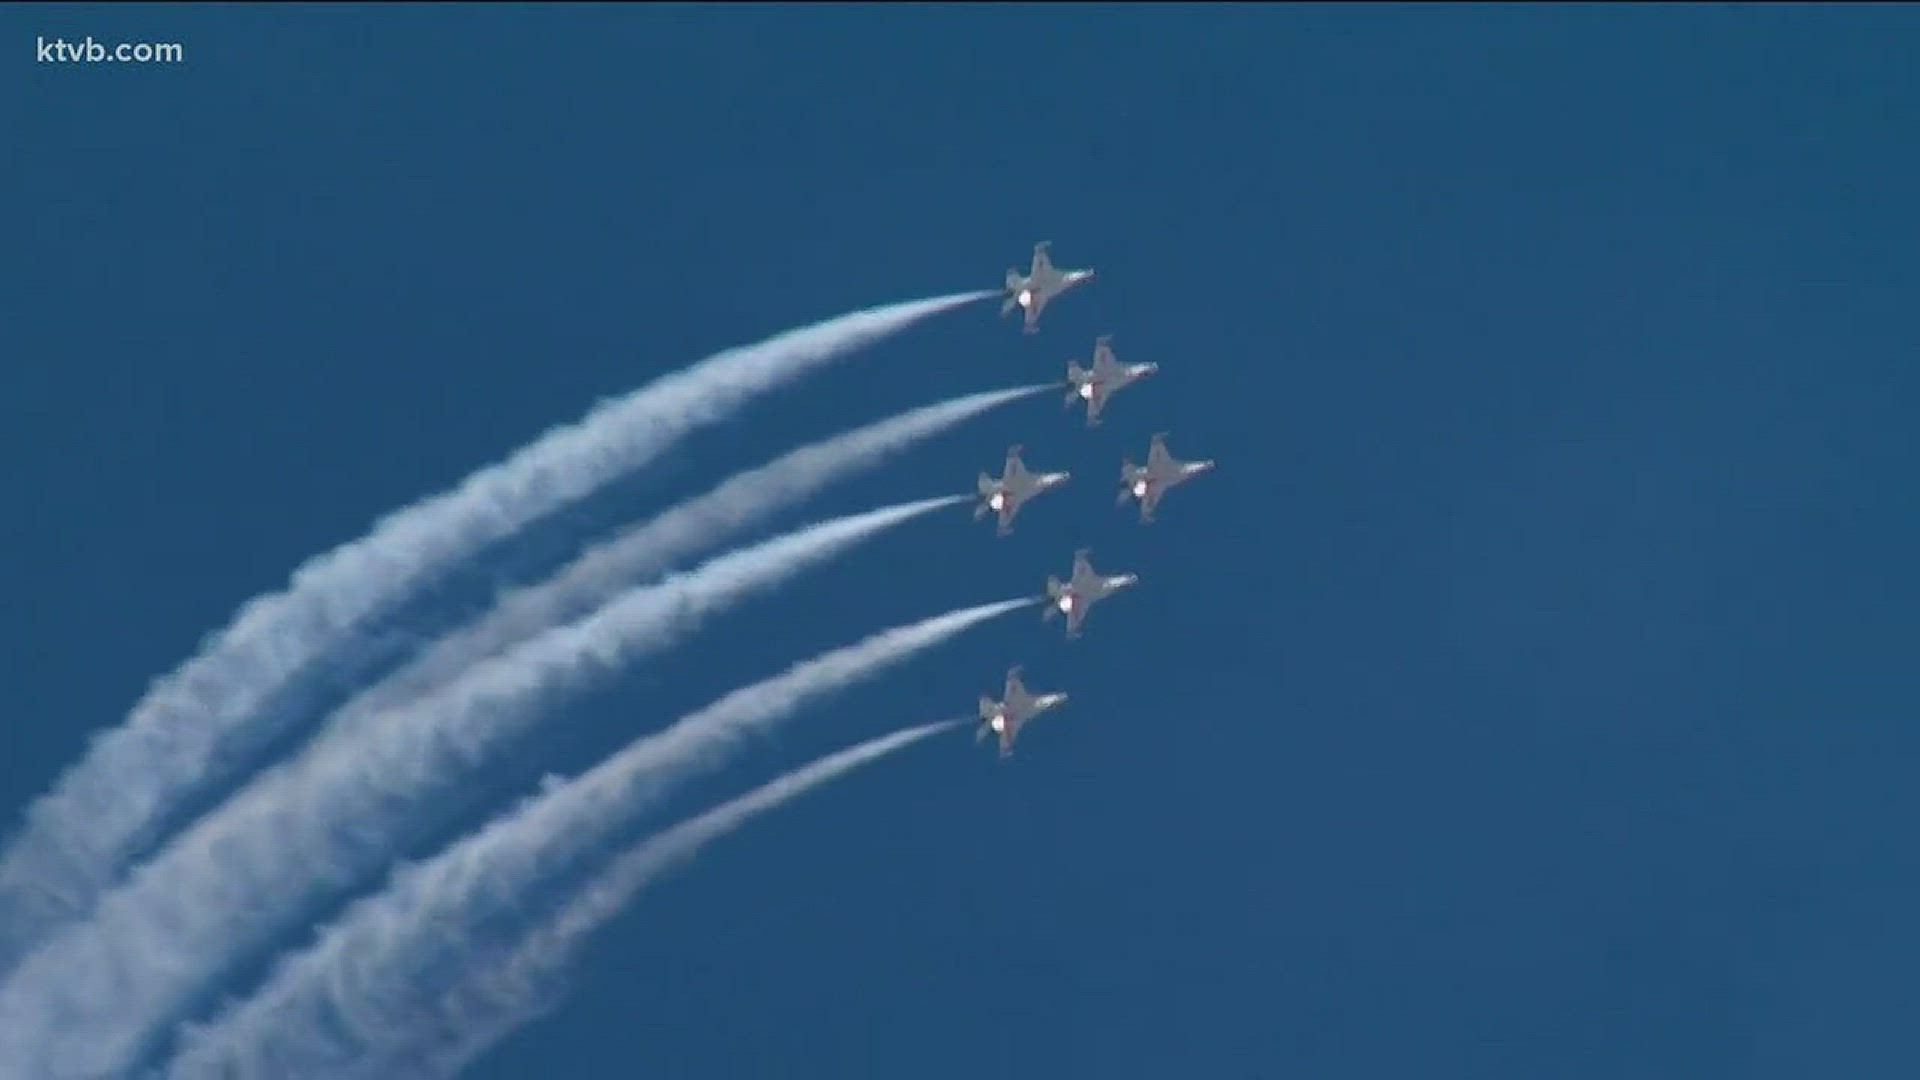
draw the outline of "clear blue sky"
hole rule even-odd
[[[1920,893],[1913,418],[1919,391],[1920,14],[1907,7],[1280,8],[274,8],[152,6],[0,10],[5,447],[0,802],[11,818],[159,675],[299,562],[610,396],[720,348],[863,305],[995,284],[1038,238],[1099,273],[1026,339],[985,305],[933,322],[787,394],[550,527],[476,580],[536,563],[803,441],[956,393],[1054,378],[1109,330],[1122,358],[1164,365],[1090,433],[1048,397],[971,424],[778,524],[964,488],[1012,443],[1078,476],[999,541],[960,512],[916,524],[716,626],[692,647],[555,715],[500,798],[544,768],[573,769],[724,690],[881,627],[1033,589],[1080,545],[1144,584],[1097,610],[1081,643],[1018,614],[809,715],[676,809],[690,811],[840,744],[967,709],[1013,660],[1073,703],[1033,727],[1006,768],[959,736],[908,751],[736,836],[647,898],[601,939],[567,1009],[500,1048],[474,1077],[861,1077],[1772,1078],[1909,1076]],[[1169,496],[1151,530],[1111,504],[1120,456],[1159,429],[1221,470]],[[184,67],[35,65],[36,34],[183,42]]]

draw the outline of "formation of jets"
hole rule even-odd
[[[1158,362],[1122,363],[1114,353],[1111,333],[1096,337],[1091,358],[1084,366],[1078,358],[1066,362],[1065,408],[1084,402],[1087,428],[1098,427],[1114,393],[1160,371]],[[1159,502],[1169,490],[1215,468],[1214,460],[1181,460],[1167,448],[1165,431],[1151,436],[1144,465],[1136,465],[1131,455],[1122,456],[1117,506],[1138,502],[1140,524],[1154,523]],[[1100,573],[1090,562],[1090,548],[1076,550],[1067,580],[1051,574],[1046,578],[1044,620],[1064,616],[1066,638],[1077,639],[1092,605],[1139,582],[1137,573]],[[979,474],[974,521],[995,514],[998,537],[1009,536],[1021,507],[1035,497],[1068,482],[1069,471],[1035,472],[1024,465],[1022,445],[1009,447],[1000,477]],[[1048,240],[1035,244],[1029,271],[1007,270],[1000,316],[1023,312],[1023,334],[1037,334],[1040,315],[1054,298],[1095,276],[1093,269],[1061,269],[1053,266]],[[1037,715],[1068,700],[1066,692],[1031,693],[1022,682],[1020,664],[1008,669],[1000,701],[983,694],[979,699],[976,741],[997,737],[1000,758],[1009,757],[1024,725]]]

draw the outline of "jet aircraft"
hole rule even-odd
[[[1007,297],[1000,311],[1002,318],[1017,307],[1025,310],[1023,333],[1036,333],[1039,316],[1050,300],[1072,287],[1092,278],[1095,272],[1091,269],[1061,270],[1054,267],[1049,256],[1050,241],[1041,241],[1034,246],[1030,272],[1024,276],[1014,267],[1007,271],[1004,286]]]
[[[1116,360],[1110,346],[1111,334],[1097,337],[1090,369],[1084,368],[1074,359],[1067,362],[1067,379],[1070,389],[1064,400],[1067,408],[1083,400],[1087,405],[1087,427],[1099,426],[1100,414],[1111,394],[1138,380],[1155,374],[1160,366],[1154,362],[1122,364]]]
[[[1069,580],[1063,583],[1055,575],[1049,575],[1046,585],[1046,595],[1049,602],[1042,617],[1049,621],[1058,613],[1066,616],[1066,636],[1070,639],[1079,637],[1081,624],[1092,605],[1120,590],[1138,583],[1138,574],[1103,575],[1094,570],[1088,558],[1091,549],[1081,548],[1075,552],[1072,572]]]
[[[1010,756],[1014,745],[1023,726],[1037,715],[1067,701],[1068,694],[1061,692],[1033,694],[1026,689],[1020,677],[1021,665],[1015,665],[1007,671],[1002,700],[996,702],[985,694],[979,698],[978,707],[980,725],[976,730],[976,742],[982,741],[990,735],[997,735],[999,742],[999,758],[1004,759]]]
[[[1012,523],[1020,508],[1026,501],[1067,481],[1071,477],[1069,472],[1034,473],[1028,470],[1021,460],[1022,446],[1014,445],[1008,449],[1001,477],[996,480],[983,472],[978,476],[977,486],[981,501],[972,515],[976,521],[990,512],[998,514],[997,536],[1006,536],[1011,532]]]
[[[1152,435],[1146,466],[1135,466],[1130,456],[1124,458],[1121,473],[1122,486],[1115,505],[1124,505],[1129,498],[1140,502],[1140,519],[1142,523],[1152,523],[1157,505],[1167,490],[1214,468],[1216,463],[1212,460],[1196,461],[1181,461],[1168,452],[1165,445],[1166,432]]]

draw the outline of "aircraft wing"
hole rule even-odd
[[[1029,276],[1037,281],[1045,274],[1051,274],[1053,270],[1049,253],[1050,242],[1043,241],[1035,244],[1030,274]]]
[[[1031,287],[1030,300],[1025,310],[1023,330],[1028,333],[1037,333],[1037,322],[1051,295],[1047,289],[1036,283]]]
[[[1110,336],[1104,335],[1097,339],[1092,361],[1092,368],[1095,373],[1103,377],[1108,376],[1118,365],[1110,346]]]
[[[1080,629],[1090,602],[1083,597],[1079,601],[1075,603],[1067,614],[1066,625],[1066,635],[1070,638],[1079,637]]]
[[[1092,385],[1092,391],[1085,399],[1087,406],[1087,419],[1090,426],[1097,424],[1104,406],[1109,390],[1106,384],[1097,382]]]
[[[1019,698],[1025,696],[1026,692],[1019,667],[1015,667],[1008,672],[1005,679],[1002,702],[1009,712],[1015,711],[1016,704]]]
[[[1004,725],[999,737],[999,757],[1005,758],[1011,755],[1014,744],[1017,738],[1021,722],[1017,722],[1009,718]]]
[[[1165,446],[1164,435],[1156,434],[1151,441],[1148,457],[1147,467],[1150,472],[1159,472],[1177,464]]]

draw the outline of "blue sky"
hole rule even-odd
[[[1076,472],[1001,541],[959,511],[906,527],[553,716],[524,768],[572,770],[736,685],[885,626],[1034,589],[1081,545],[1143,586],[1095,611],[1081,642],[1017,614],[805,716],[675,808],[689,812],[837,746],[963,710],[1013,662],[1074,700],[1033,727],[1005,768],[958,736],[912,749],[722,843],[602,936],[567,1008],[500,1048],[473,1076],[863,1076],[1768,1077],[1912,1075],[1910,974],[1919,958],[1913,660],[1915,323],[1920,17],[1902,7],[541,7],[26,7],[0,11],[0,129],[15,143],[0,184],[10,215],[0,390],[14,511],[0,526],[8,820],[207,633],[301,562],[610,396],[722,348],[865,305],[992,285],[1041,238],[1100,279],[1058,302],[1030,339],[982,305],[929,323],[745,414],[543,529],[464,581],[471,594],[802,442],[957,393],[1051,379],[1108,331],[1121,358],[1164,365],[1090,433],[1048,397],[982,418],[776,525],[965,488],[1018,440],[1032,465]],[[1152,529],[1111,504],[1120,457],[1158,430],[1221,470],[1170,495]],[[181,67],[32,64],[35,35],[183,42]]]

